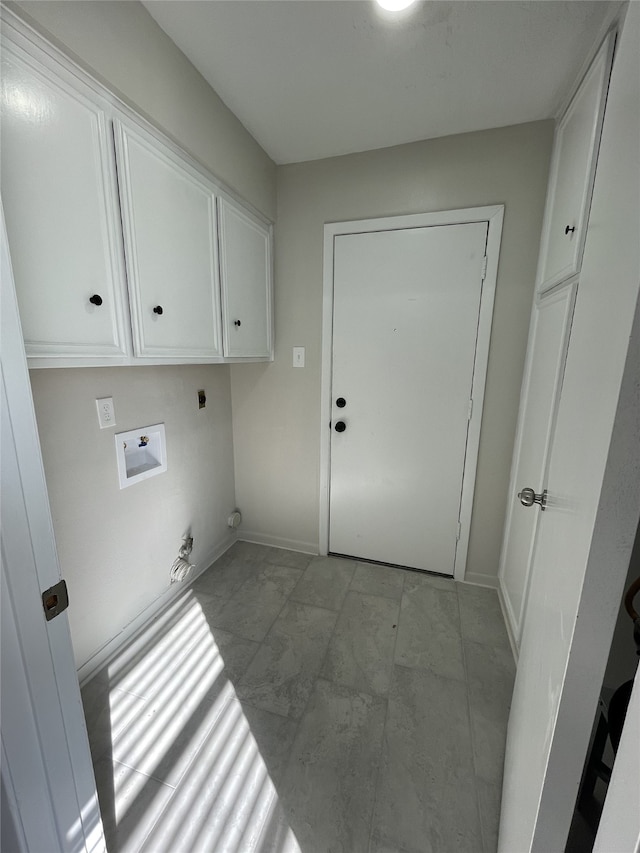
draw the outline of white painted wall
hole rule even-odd
[[[188,527],[195,539],[192,561],[201,567],[209,565],[216,547],[227,536],[226,518],[235,505],[229,375],[225,365],[176,366],[35,370],[30,373],[60,565],[70,590],[69,618],[77,664],[81,665],[169,586],[169,570]],[[122,490],[119,485],[113,434],[161,422],[166,426],[168,471]],[[113,396],[117,427],[99,430],[95,398]],[[206,390],[207,408],[198,410],[197,390]]]
[[[244,515],[243,532],[253,538],[318,549],[323,224],[329,222],[505,203],[505,213],[469,553],[468,567],[479,582],[496,583],[512,452],[553,131],[552,122],[538,122],[278,168],[278,207],[276,237],[276,356],[273,364],[232,367],[232,386],[237,499]],[[306,368],[292,369],[292,346],[306,346]]]
[[[60,562],[70,590],[69,617],[78,667],[167,589],[170,569],[185,530],[191,525],[195,541],[193,560],[202,566],[227,535],[226,516],[235,505],[229,368],[223,365],[31,371],[31,377]],[[10,5],[20,14],[168,134],[220,178],[268,217],[275,215],[275,165],[138,2],[97,2],[28,2]],[[164,421],[167,430],[168,472],[120,492],[118,488],[113,433]],[[94,399],[105,396],[114,397],[117,429],[98,430]],[[206,388],[207,408],[198,411],[196,390]]]

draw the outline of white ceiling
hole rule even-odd
[[[274,160],[280,164],[326,157],[474,130],[503,126],[551,117],[575,79],[613,5],[609,2],[538,0],[524,2],[484,0],[447,2],[426,0],[402,16],[385,15],[369,0],[144,0],[145,7]]]

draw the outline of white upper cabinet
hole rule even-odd
[[[55,72],[9,41],[3,41],[2,62],[3,104],[2,129],[2,196],[27,355],[34,361],[48,356],[54,359],[91,356],[122,362],[128,354],[128,323],[116,182],[106,104],[80,80],[61,67]]]
[[[556,130],[542,240],[538,288],[545,291],[579,271],[584,245],[604,111],[613,55],[614,37],[612,32],[605,40],[559,123]]]
[[[222,291],[224,346],[224,356],[233,358],[272,357],[272,341],[271,228],[228,199],[218,199],[219,210],[219,232],[220,268]]]
[[[232,196],[206,169],[7,9],[2,8],[2,57],[1,192],[29,367],[63,367],[133,364],[220,363],[227,358],[272,359],[271,280],[271,227]]]
[[[221,356],[220,315],[216,231],[216,208],[213,187],[177,153],[145,130],[116,120],[115,129],[117,160],[135,355],[139,357],[168,357],[185,360]]]

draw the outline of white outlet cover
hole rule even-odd
[[[305,365],[305,346],[294,346],[293,349],[293,367],[303,368]]]
[[[96,404],[100,429],[112,427],[116,425],[114,405],[112,398],[100,398],[96,400]]]

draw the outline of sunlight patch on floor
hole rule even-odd
[[[111,824],[116,826],[118,852],[130,849],[128,841],[141,851],[216,851],[220,853],[299,853],[300,848],[286,820],[275,789],[233,687],[224,672],[224,663],[211,629],[195,595],[189,590],[139,635],[108,665],[112,743],[113,775],[111,791],[101,791],[101,810],[111,808]],[[136,828],[150,826],[142,843]],[[121,831],[126,823],[127,837]]]

